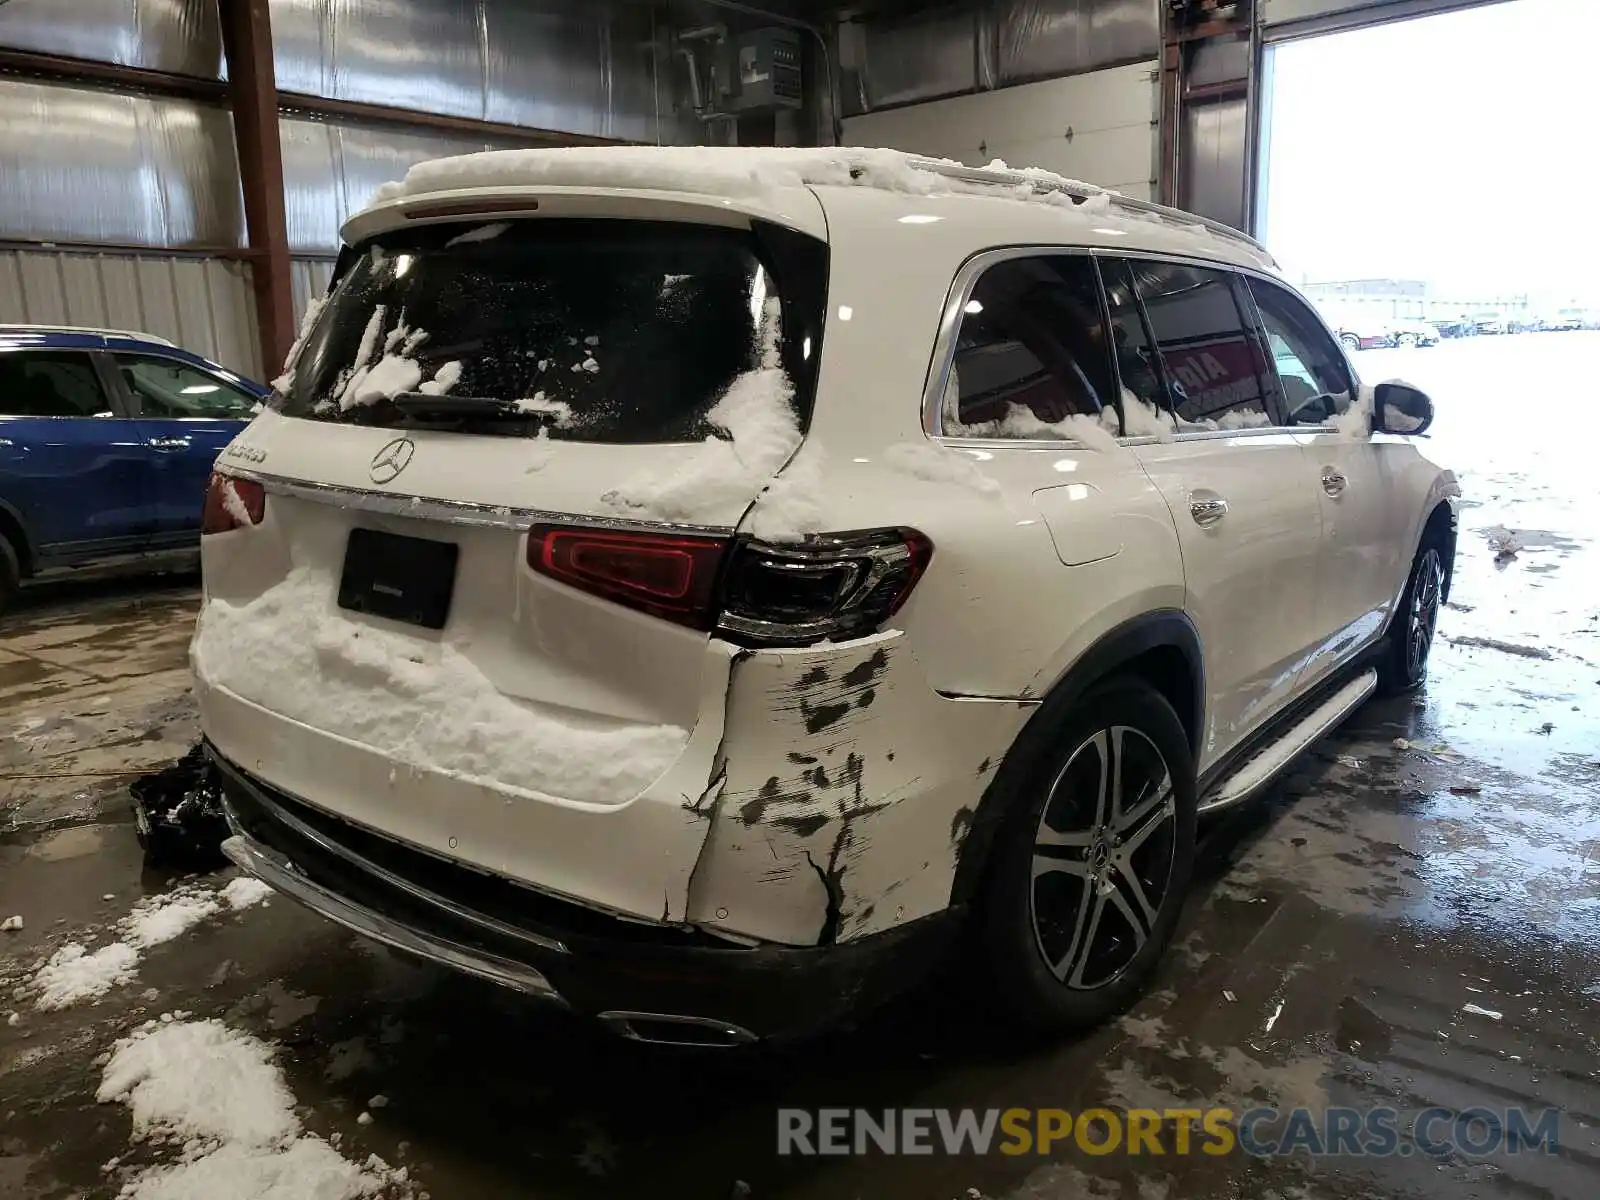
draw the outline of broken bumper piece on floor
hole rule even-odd
[[[372,940],[600,1020],[616,1032],[641,1041],[727,1047],[760,1039],[803,1036],[831,1026],[894,995],[931,970],[949,943],[955,910],[911,922],[896,930],[835,945],[807,947],[735,943],[692,928],[626,920],[433,856],[329,814],[246,773],[212,750],[232,834],[222,847],[232,861],[310,909]]]
[[[225,863],[220,847],[229,830],[222,812],[220,782],[202,744],[198,743],[179,760],[165,768],[139,777],[128,786],[135,817],[136,835],[146,859],[152,866],[208,870]]]

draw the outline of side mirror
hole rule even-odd
[[[1378,384],[1374,390],[1373,432],[1405,435],[1420,435],[1432,424],[1434,416],[1433,404],[1428,395],[1417,388],[1403,383],[1391,382]]]

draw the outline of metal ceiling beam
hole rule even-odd
[[[268,0],[230,0],[220,5],[222,33],[229,78],[228,85],[250,248],[255,252],[252,271],[264,369],[269,375],[285,360],[293,341],[293,309],[283,173]]]
[[[276,98],[280,111],[289,114],[300,114],[370,125],[387,125],[414,131],[420,129],[493,140],[514,140],[530,146],[552,146],[626,144],[619,139],[556,131],[477,119],[319,96],[303,93],[279,92]]]
[[[594,145],[615,143],[619,140],[376,104],[324,97],[302,93],[278,92],[276,101],[279,111],[317,116],[327,119],[436,131],[491,140],[512,139],[531,145]],[[0,74],[226,105],[231,98],[228,82],[66,56],[0,48]]]
[[[210,102],[227,102],[229,86],[221,81],[59,55],[5,48],[0,48],[0,74],[103,87],[144,94]]]

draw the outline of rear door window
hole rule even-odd
[[[1260,315],[1279,380],[1288,420],[1292,424],[1318,424],[1348,409],[1352,386],[1345,358],[1340,348],[1308,307],[1283,288],[1256,277],[1247,281]]]
[[[174,359],[151,355],[115,354],[113,362],[138,406],[139,414],[146,418],[204,418],[238,420],[248,420],[257,402],[255,397],[197,368]]]
[[[0,415],[44,417],[114,417],[110,401],[88,354],[77,351],[27,351],[0,352]]]
[[[1116,412],[1113,378],[1094,262],[1086,256],[1041,256],[1003,260],[987,269],[977,281],[965,307],[946,393],[942,426],[946,436],[1030,438],[1067,436],[1071,430],[1050,429],[1074,415],[1098,420],[1102,411]]]
[[[1236,428],[1274,424],[1267,401],[1275,382],[1252,321],[1245,317],[1232,272],[1175,263],[1136,260],[1130,265],[1157,345],[1180,424],[1202,428]]]
[[[434,225],[386,234],[355,249],[273,404],[287,415],[331,422],[392,427],[444,427],[476,434],[635,443],[691,442],[715,433],[706,416],[736,377],[760,365],[763,335],[777,329],[780,358],[792,382],[802,429],[809,413],[825,301],[827,248],[822,242],[765,223],[743,230],[680,223],[562,218]],[[441,422],[437,411],[417,416],[418,395],[449,396],[476,414]]]

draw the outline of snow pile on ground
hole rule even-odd
[[[256,905],[269,897],[272,893],[272,888],[260,880],[248,875],[240,875],[223,887],[219,894],[232,910],[237,911]]]
[[[282,715],[373,748],[403,763],[479,781],[499,783],[571,800],[617,805],[635,797],[677,759],[688,739],[687,730],[670,726],[629,725],[606,727],[579,724],[504,696],[481,671],[449,642],[436,643],[346,620],[335,607],[336,576],[303,566],[244,606],[212,598],[202,611],[192,648],[197,677],[206,685],[219,686]]]
[[[132,981],[141,955],[137,948],[122,942],[115,942],[90,954],[81,943],[69,942],[58,949],[34,975],[32,985],[37,994],[36,1007],[43,1011],[62,1009],[84,1000],[101,996],[113,987]]]
[[[802,442],[793,402],[793,387],[779,359],[780,305],[774,297],[764,307],[759,365],[737,377],[706,417],[728,437],[708,436],[689,459],[670,470],[641,472],[601,497],[618,513],[680,523],[715,522],[733,505],[746,506],[774,481]],[[792,510],[798,498],[792,488],[787,498],[777,498]]]
[[[987,497],[1000,498],[1001,488],[997,481],[984,473],[970,455],[930,442],[893,444],[884,452],[883,461],[891,469],[924,481],[955,484],[969,488]]]
[[[175,939],[203,920],[221,911],[221,905],[214,893],[193,889],[179,889],[140,901],[122,924],[123,936],[136,947],[147,948]]]
[[[30,985],[37,1009],[49,1011],[96,999],[116,987],[132,981],[145,951],[179,937],[199,923],[223,911],[224,901],[234,912],[250,906],[270,894],[270,888],[256,880],[240,876],[218,892],[194,884],[143,899],[118,923],[116,940],[91,952],[80,942],[70,942],[62,946],[36,970]]]
[[[130,1037],[118,1042],[105,1070],[97,1095],[98,1102],[123,1101],[131,1111],[134,1138],[144,1140],[156,1132],[184,1140],[195,1138],[258,1145],[280,1142],[298,1131],[293,1112],[293,1099],[272,1060],[271,1048],[255,1039],[230,1030],[217,1020],[186,1022],[148,1022]]]
[[[134,1140],[182,1145],[179,1161],[149,1169],[122,1188],[122,1200],[344,1200],[410,1191],[404,1170],[391,1170],[374,1155],[362,1167],[345,1159],[323,1139],[304,1132],[294,1112],[294,1100],[267,1044],[214,1021],[149,1022],[115,1045],[96,1095],[100,1103],[123,1102],[132,1114]]]

